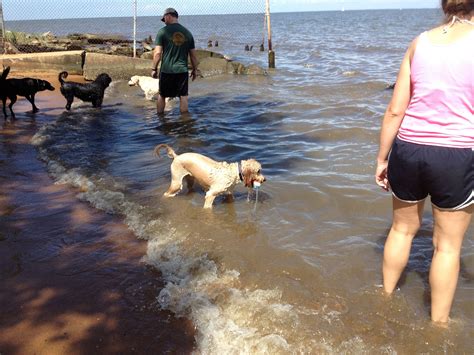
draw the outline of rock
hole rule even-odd
[[[152,60],[153,58],[153,51],[147,51],[149,52],[145,52],[139,56],[141,57],[139,58],[146,59]]]
[[[68,34],[67,37],[68,38],[72,40],[81,41],[85,40],[87,38],[86,35],[77,33],[71,33],[73,34]]]
[[[153,51],[153,46],[152,48],[149,44],[145,43],[142,43],[142,46],[145,51]]]
[[[112,46],[111,49],[112,54],[117,55],[128,56],[132,57],[133,55],[133,48],[128,46],[129,45],[121,45],[119,46]]]
[[[233,75],[234,74],[244,74],[245,70],[246,70],[245,66],[241,63],[237,62],[232,62],[228,64],[232,65],[231,66]]]
[[[52,38],[56,37],[51,33],[53,32],[49,31],[44,33],[40,36],[45,37]]]
[[[145,39],[144,42],[148,44],[153,44],[153,40],[151,35]]]
[[[267,71],[255,64],[252,64],[248,66],[244,72],[245,74],[250,75],[268,75]]]
[[[72,44],[67,44],[65,45],[65,49],[69,51],[76,50],[82,50],[85,48],[81,45],[76,44],[74,43],[70,43]]]
[[[262,68],[254,64],[247,67],[241,63],[226,60],[225,58],[206,57],[200,59],[199,69],[203,78],[217,75],[230,74],[260,75],[267,75],[268,73]]]
[[[225,57],[221,54],[216,52],[213,52],[208,50],[196,49],[196,54],[198,61],[201,61],[202,59],[211,57],[216,58],[223,58]]]
[[[92,44],[103,44],[107,43],[107,40],[103,38],[87,38],[87,43]]]
[[[114,44],[129,43],[133,43],[133,41],[129,40],[122,36],[118,35],[104,35],[88,34],[84,34],[82,39],[86,41],[87,43],[92,44]],[[83,36],[78,36],[81,37]]]
[[[9,42],[5,42],[4,45],[4,54],[17,54],[21,52],[13,45],[13,44]]]
[[[203,78],[218,75],[229,74],[228,62],[226,60],[218,58],[207,57],[200,60],[199,69]]]

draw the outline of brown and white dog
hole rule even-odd
[[[196,180],[206,191],[204,208],[212,208],[214,199],[219,195],[225,193],[231,197],[233,190],[238,183],[242,181],[246,187],[250,188],[258,186],[266,180],[261,173],[261,164],[254,159],[242,160],[239,167],[239,163],[217,162],[206,156],[196,153],[185,153],[177,155],[171,147],[166,144],[160,144],[155,147],[154,151],[155,155],[160,156],[159,152],[161,148],[166,148],[168,156],[173,159],[171,166],[171,183],[168,189],[164,194],[165,197],[173,197],[183,188],[182,180],[186,177],[188,188],[191,188]]]

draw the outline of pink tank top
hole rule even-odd
[[[426,32],[420,35],[411,64],[411,99],[398,133],[398,138],[405,141],[421,144],[459,148],[474,148],[474,30],[468,35],[450,44],[432,44]]]

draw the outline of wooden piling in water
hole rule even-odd
[[[268,64],[269,68],[275,68],[275,53],[272,49],[271,27],[270,14],[270,9],[269,0],[266,0],[266,22],[267,26],[268,44]]]

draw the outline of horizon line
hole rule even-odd
[[[354,9],[341,9],[337,10],[333,9],[329,10],[317,10],[295,11],[278,11],[270,12],[270,14],[278,14],[301,13],[326,12],[339,12],[362,11],[391,11],[414,10],[431,10],[440,9],[440,7],[419,7],[396,8],[393,7],[389,8],[376,8]],[[12,21],[32,21],[55,20],[82,19],[89,19],[112,18],[133,18],[133,14],[129,15],[113,16],[106,16],[78,17],[68,17],[46,18],[40,18],[8,19],[4,19],[5,22]],[[260,12],[234,13],[204,14],[190,14],[180,15],[180,17],[195,16],[210,16],[233,15],[250,15],[263,14],[266,12],[263,10]],[[137,18],[142,17],[160,17],[163,15],[137,15]]]

